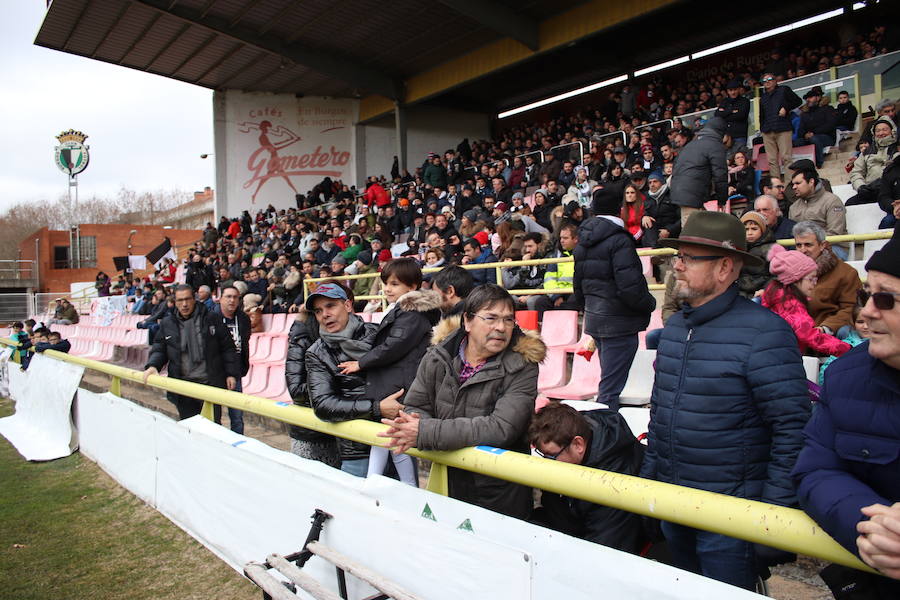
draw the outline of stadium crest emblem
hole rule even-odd
[[[85,145],[84,142],[88,136],[79,131],[70,129],[61,133],[56,137],[61,144],[55,148],[55,160],[56,164],[61,171],[73,177],[85,170],[88,165],[89,159],[89,146]]]

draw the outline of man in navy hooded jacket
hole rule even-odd
[[[870,330],[870,339],[847,353],[827,368],[820,402],[804,432],[805,442],[793,474],[802,508],[840,544],[887,577],[877,577],[856,571],[857,585],[868,586],[876,598],[900,598],[900,438],[900,235],[896,229],[892,239],[867,262],[868,281],[859,296],[864,303],[861,313]]]

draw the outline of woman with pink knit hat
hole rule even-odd
[[[790,251],[777,244],[770,249],[768,256],[770,273],[776,277],[767,286],[762,295],[762,304],[783,318],[792,327],[798,340],[800,350],[802,354],[808,350],[827,355],[839,356],[851,349],[850,345],[833,336],[824,333],[815,328],[815,323],[807,310],[808,300],[817,282],[817,266],[814,260],[798,251]]]

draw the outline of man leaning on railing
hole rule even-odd
[[[414,447],[422,450],[454,450],[471,446],[484,445],[528,453],[526,436],[537,392],[538,365],[544,358],[546,349],[539,337],[525,333],[516,326],[513,298],[502,288],[494,284],[485,284],[474,289],[466,299],[461,318],[448,318],[438,324],[433,345],[422,360],[416,377],[407,393],[404,410],[395,418],[381,420],[391,428],[379,436],[391,438],[390,446],[400,453]],[[530,488],[466,471],[451,469],[448,474],[449,496],[521,519],[529,518],[532,508],[532,493]]]

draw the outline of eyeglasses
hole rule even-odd
[[[501,317],[493,315],[484,316],[477,314],[472,315],[483,320],[487,325],[491,327],[495,327],[498,323],[502,322],[505,327],[510,327],[514,326],[516,322],[515,318],[511,316],[505,317]]]
[[[695,262],[706,261],[712,261],[720,259],[725,257],[718,255],[694,255],[683,253],[674,254],[674,260],[680,260],[687,266]]]
[[[892,310],[895,306],[895,297],[900,297],[900,293],[882,292],[872,293],[865,289],[860,289],[857,293],[857,301],[859,305],[865,307],[870,297],[877,309],[885,311]]]
[[[563,446],[558,452],[554,453],[547,453],[543,452],[536,447],[534,448],[537,455],[543,458],[553,460],[557,460],[560,455],[571,445],[572,441],[571,440]]]
[[[774,79],[774,77],[767,77],[760,80],[764,83],[769,81],[773,81]]]

